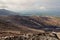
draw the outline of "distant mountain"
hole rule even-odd
[[[8,10],[4,9],[0,9],[0,15],[16,15],[18,13]]]
[[[22,15],[25,16],[37,15],[40,16],[59,16],[60,18],[60,11],[58,10],[50,10],[46,11],[38,10],[26,10],[28,11],[24,10],[26,11],[21,11]]]
[[[25,11],[27,10],[24,11],[16,12],[9,10],[4,9],[0,9],[0,15],[16,15],[29,16],[35,16],[33,15],[42,16],[59,16],[60,18],[60,12],[58,11],[54,11],[50,10],[52,11],[47,11],[35,10],[31,10]]]

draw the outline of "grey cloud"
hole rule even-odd
[[[0,8],[4,8],[4,7],[12,10],[12,9],[16,10],[16,9],[20,10],[19,9],[25,10],[26,9],[39,9],[40,6],[43,6],[47,8],[48,9],[53,9],[51,8],[55,9],[59,9],[60,7],[60,0],[4,0],[6,1],[2,0],[3,1],[0,0],[0,5],[1,3]],[[14,8],[13,9],[13,7],[14,7]]]

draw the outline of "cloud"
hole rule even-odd
[[[46,9],[53,8],[60,8],[60,7],[59,3],[60,5],[60,0],[55,1],[57,0],[0,0],[0,8],[5,8],[11,10],[23,10],[36,9],[40,9],[41,5],[42,6],[46,7]]]
[[[22,10],[33,8],[32,6],[33,6],[32,4],[38,0],[2,0],[0,1],[1,3],[0,4],[2,5],[0,7],[2,7],[3,8],[5,6],[8,6],[4,8],[7,8],[7,9],[21,9]],[[2,7],[3,6],[3,7]]]

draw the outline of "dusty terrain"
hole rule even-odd
[[[12,15],[12,16],[0,16],[0,38],[1,40],[59,40],[60,39],[60,18],[59,17],[50,17],[51,16],[41,17],[41,16],[19,16],[19,15]],[[30,36],[32,36],[30,37]],[[26,36],[27,36],[27,37]],[[26,38],[25,38],[26,37]]]

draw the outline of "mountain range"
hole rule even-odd
[[[28,16],[35,16],[33,15],[40,16],[53,16],[60,17],[60,12],[58,11],[46,11],[48,12],[37,10],[33,10],[23,11],[17,12],[9,10],[4,9],[0,9],[0,15],[15,15]]]
[[[4,9],[0,9],[0,16],[3,15],[17,15],[17,13],[9,10]]]
[[[20,13],[24,16],[32,16],[30,15],[34,16],[32,15],[43,16],[55,16],[60,17],[60,11],[58,10],[59,11],[55,10],[51,10],[47,11],[37,10],[24,10],[26,11],[22,11],[18,12]]]
[[[3,23],[3,25],[6,25],[7,24],[7,26],[10,26],[8,28],[6,27],[4,27],[8,29],[11,26],[11,28],[14,28],[15,29],[15,27],[12,27],[11,25],[16,26],[17,31],[19,28],[17,27],[18,25],[22,27],[23,24],[23,28],[25,28],[25,26],[29,28],[32,28],[32,29],[38,29],[38,30],[41,30],[41,29],[47,30],[48,28],[49,30],[54,30],[57,31],[57,29],[60,30],[59,28],[60,28],[60,21],[59,20],[60,20],[60,17],[54,17],[54,16],[36,16],[36,15],[33,15],[33,16],[22,16],[21,12],[20,15],[18,15],[19,13],[13,12],[8,10],[5,10],[5,9],[0,9],[0,22],[2,22]],[[6,15],[5,17],[4,15]],[[3,15],[1,16],[1,15]],[[10,25],[10,24],[12,24]],[[38,11],[37,11],[38,12]],[[28,14],[29,14],[29,13]],[[14,24],[14,25],[13,24]],[[16,26],[17,25],[17,26]]]

